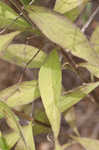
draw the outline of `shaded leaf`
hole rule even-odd
[[[92,47],[90,45],[87,39],[84,35],[80,30],[80,29],[70,22],[67,18],[49,10],[46,8],[41,7],[32,5],[26,9],[30,18],[38,27],[50,40],[59,45],[66,50],[72,51],[71,52],[72,54],[76,56],[80,57],[88,61],[88,62],[97,66],[99,65],[99,59],[96,54]]]
[[[49,125],[49,122],[45,112],[43,111],[45,110],[40,109],[36,109],[34,114],[35,120],[37,120],[48,125]]]
[[[39,85],[41,96],[45,109],[47,116],[51,124],[55,137],[57,137],[59,132],[60,126],[60,116],[61,116],[57,106],[56,105],[60,98],[61,90],[61,69],[59,60],[56,50],[55,50],[51,52],[49,56],[46,60],[45,64],[43,65],[42,66],[39,73]]]
[[[87,1],[89,0],[56,0],[55,6],[54,10],[55,8],[55,11],[62,13],[68,12],[69,11],[77,7]]]
[[[99,78],[99,68],[95,66],[88,63],[80,63],[79,66],[83,67],[87,69],[88,69],[89,72],[91,72],[91,74]]]
[[[41,66],[44,61],[46,57],[46,55],[43,51],[37,52],[40,51],[36,48],[35,47],[23,44],[12,44],[10,45],[9,45],[7,49],[3,49],[1,52],[0,57],[5,60],[12,63],[20,66],[25,67],[30,60],[32,61],[28,64],[28,66],[26,67],[31,68],[37,68]],[[32,57],[35,56],[34,58]]]
[[[73,106],[86,96],[87,96],[87,94],[91,92],[93,90],[98,86],[99,86],[99,82],[94,82],[96,83],[92,83],[86,84],[78,88],[74,89],[63,96],[61,98],[57,105],[61,112],[63,112],[67,110]]]
[[[27,149],[28,150],[29,150],[27,146],[25,138],[22,132],[21,126],[20,125],[16,119],[16,117],[12,111],[11,111],[10,107],[7,107],[9,106],[2,101],[0,101],[0,113],[3,114],[6,120],[12,124],[9,124],[9,126],[10,126],[19,134],[23,141],[25,146]]]
[[[19,106],[30,103],[31,102],[40,96],[39,90],[38,88],[37,81],[33,80],[34,81],[26,81],[20,84],[17,84],[1,91],[0,94],[0,99],[1,99],[7,103],[5,104],[9,104],[7,105],[11,107]]]
[[[87,150],[98,150],[99,148],[99,140],[86,138],[74,137],[73,138],[74,140],[78,142]]]
[[[64,116],[66,120],[70,126],[76,134],[77,135],[79,136],[79,134],[76,123],[76,116],[75,111],[73,106],[68,112],[64,114]]]

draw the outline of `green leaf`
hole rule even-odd
[[[9,149],[3,136],[2,135],[0,131],[0,148],[3,150],[9,150]]]
[[[55,9],[54,7],[55,11],[62,13],[64,13],[69,11],[77,7],[87,1],[89,0],[56,0]]]
[[[73,55],[80,57],[86,60],[91,64],[93,64],[97,66],[99,66],[99,59],[96,54],[92,47],[90,45],[87,39],[84,35],[80,30],[80,29],[70,22],[67,18],[49,10],[46,8],[35,6],[32,5],[26,9],[28,11],[28,15],[30,18],[38,27],[50,40],[59,45],[66,50],[70,51]]]
[[[0,51],[1,51],[8,47],[8,46],[15,37],[16,36],[21,32],[16,31],[18,32],[13,32],[2,35],[0,35]]]
[[[21,129],[21,127],[17,120],[16,121],[16,117],[15,114],[11,111],[10,107],[7,107],[9,106],[2,101],[0,101],[0,113],[3,114],[3,115],[7,121],[8,121],[12,124],[9,124],[9,126],[13,127],[13,128],[20,136],[24,142],[24,144],[27,149],[28,150],[29,150],[27,147],[26,141]]]
[[[40,109],[36,109],[34,113],[35,120],[42,122],[40,123],[44,123],[48,125],[49,125],[49,122],[45,112],[43,111],[45,110]]]
[[[0,28],[2,28],[9,27],[7,28],[12,29],[16,30],[14,29],[23,30],[31,28],[31,25],[27,23],[24,19],[20,17],[21,18],[18,18],[19,16],[15,11],[6,4],[0,1]],[[16,19],[17,18],[19,19]]]
[[[79,142],[86,150],[98,150],[99,148],[99,140],[87,138],[73,137],[72,137],[75,141]]]
[[[91,40],[92,45],[94,48],[98,56],[99,56],[99,26],[98,26],[93,33],[90,40]]]
[[[61,112],[63,112],[67,110],[77,103],[86,96],[87,96],[87,94],[91,92],[93,90],[98,86],[99,86],[99,82],[94,82],[96,83],[92,83],[86,84],[78,88],[74,89],[73,90],[68,92],[63,96],[61,98],[57,105]]]
[[[57,138],[59,132],[60,126],[60,117],[61,115],[57,106],[56,105],[60,98],[61,90],[61,69],[59,60],[56,50],[55,50],[51,52],[49,56],[46,60],[45,64],[43,65],[42,66],[39,73],[39,85],[41,97],[44,105],[47,116],[51,124],[53,132],[54,132],[55,138]]]
[[[20,137],[19,133],[14,131],[14,132],[9,133],[4,135],[4,138],[7,145],[10,150],[17,142],[20,138]]]
[[[85,6],[87,2],[82,5],[80,5],[80,6],[73,9],[65,13],[64,12],[64,16],[65,16],[70,19],[70,20],[75,21],[85,7]]]
[[[51,128],[48,127],[43,125],[42,123],[42,125],[38,123],[35,123],[33,126],[33,130],[34,136],[38,135],[51,133]]]
[[[26,140],[27,145],[29,149],[30,150],[35,150],[35,146],[33,136],[32,127],[32,123],[30,122],[28,126],[26,126],[24,131],[23,132],[24,135]],[[16,146],[15,149],[16,150],[27,150],[25,146],[24,147],[24,142],[21,140],[23,139],[19,140],[19,141]]]
[[[1,91],[0,94],[0,99],[1,99],[7,103],[5,104],[9,104],[7,105],[11,107],[19,106],[30,103],[31,102],[40,96],[39,90],[38,88],[37,81],[33,80],[34,81],[26,81],[20,84],[17,84]]]
[[[26,67],[31,68],[39,68],[42,64],[44,61],[46,57],[46,55],[43,51],[39,51],[39,49],[35,48],[35,47],[23,44],[12,44],[7,47],[9,48],[3,49],[0,53],[0,57],[5,60],[9,62],[20,66],[25,67],[30,60],[32,61],[28,64],[28,66]],[[32,57],[35,56],[34,58]]]

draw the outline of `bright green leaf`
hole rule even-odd
[[[57,106],[56,105],[60,98],[61,90],[61,69],[59,60],[56,50],[52,51],[49,55],[49,56],[46,60],[45,64],[43,65],[42,66],[39,73],[39,85],[41,96],[45,109],[47,116],[51,124],[55,137],[57,138],[59,132],[60,126],[60,116],[61,116]]]
[[[80,29],[70,22],[67,18],[49,10],[46,8],[41,7],[37,6],[32,6],[25,9],[27,10],[29,14],[28,14],[31,19],[38,27],[50,40],[59,45],[66,50],[71,51],[72,54],[76,56],[80,57],[86,60],[91,64],[93,63],[94,65],[99,66],[99,59],[96,54],[94,50],[90,45],[87,39],[84,35],[80,30]]]
[[[64,13],[69,11],[77,7],[87,1],[89,0],[56,0],[55,9],[54,7],[55,11],[62,13]]]
[[[13,107],[19,106],[30,103],[31,102],[40,96],[39,90],[38,88],[37,81],[33,81],[35,80],[31,81],[26,81],[20,84],[17,84],[1,91],[0,94],[0,99],[1,99],[6,102],[7,105],[8,103],[8,106]]]
[[[73,138],[74,140],[78,142],[87,150],[98,150],[99,148],[99,140],[86,138],[74,137]]]
[[[28,64],[28,66],[26,67],[31,68],[37,68],[41,66],[44,61],[46,57],[46,54],[42,51],[41,51],[38,53],[39,50],[36,48],[35,47],[23,44],[13,44],[9,45],[7,49],[3,49],[0,54],[0,57],[5,60],[9,62],[20,66],[25,67],[30,60],[32,61]],[[34,58],[32,57],[35,56]]]
[[[78,88],[71,90],[73,91],[68,92],[63,96],[61,97],[60,101],[59,101],[57,106],[58,106],[61,112],[63,112],[67,110],[77,103],[86,96],[87,96],[87,94],[91,92],[93,90],[98,86],[99,86],[99,82],[94,82],[96,83],[92,83],[86,84]]]

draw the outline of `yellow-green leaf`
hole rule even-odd
[[[30,103],[31,102],[40,96],[39,90],[38,88],[37,81],[33,80],[34,81],[26,81],[20,84],[17,84],[1,91],[0,94],[0,99],[1,99],[6,102],[7,105],[8,103],[8,106],[13,107],[14,107]]]
[[[58,55],[56,51],[57,50],[55,50],[51,52],[46,60],[44,65],[42,65],[42,66],[39,73],[39,85],[41,97],[45,108],[46,113],[52,127],[53,133],[54,131],[55,138],[57,138],[59,132],[60,126],[60,116],[61,116],[58,108],[57,105],[56,105],[60,98],[61,90],[61,69],[59,60]]]
[[[96,54],[94,50],[90,45],[87,39],[83,33],[82,33],[78,27],[77,27],[72,23],[65,17],[58,14],[47,9],[47,8],[36,6],[31,6],[26,9],[30,18],[38,27],[50,40],[59,45],[66,50],[71,51],[72,54],[76,56],[80,57],[88,61],[88,62],[97,66],[99,66],[99,59]]]
[[[69,11],[77,7],[87,1],[89,0],[56,0],[55,6],[54,10],[55,8],[55,11],[62,13],[68,12]]]
[[[15,37],[15,36],[19,34],[21,32],[16,31],[18,32],[13,32],[2,35],[0,35],[0,51],[4,50],[6,47],[7,49],[7,47],[10,43]]]
[[[35,47],[23,44],[12,44],[8,46],[8,48],[2,50],[0,54],[0,57],[5,60],[9,62],[20,66],[25,67],[29,61],[30,61],[30,62],[27,67],[30,68],[37,68],[41,66],[44,61],[46,57],[46,55],[43,51],[39,51],[39,49],[35,48]],[[35,56],[34,58],[32,57]]]
[[[61,98],[59,102],[58,101],[58,105],[57,105],[61,112],[63,112],[67,110],[77,103],[82,99],[89,93],[93,90],[98,86],[99,86],[99,82],[94,82],[96,83],[92,83],[86,84],[78,88],[71,90],[73,91],[68,92],[63,96]]]
[[[35,146],[33,136],[32,125],[31,121],[28,126],[25,127],[25,130],[23,130],[23,134],[24,134],[27,145],[29,150],[35,150]],[[15,150],[27,150],[24,144],[22,139],[20,139],[15,148]]]
[[[73,137],[74,140],[78,142],[87,150],[98,150],[99,148],[99,140],[87,138],[75,137]]]

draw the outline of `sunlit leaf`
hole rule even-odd
[[[26,142],[29,150],[35,150],[35,146],[33,136],[32,125],[31,121],[28,126],[26,126],[24,131],[23,132],[23,133],[25,137]],[[15,150],[27,150],[25,146],[24,145],[22,138],[21,141],[20,139],[15,148]]]
[[[63,13],[67,12],[73,9],[87,1],[89,0],[56,0],[55,9],[54,7],[55,11],[62,13]]]
[[[3,49],[7,48],[10,43],[15,37],[15,36],[19,34],[21,32],[16,31],[18,32],[13,32],[2,35],[0,35],[0,51],[5,50]]]
[[[0,94],[0,99],[1,99],[6,102],[7,105],[8,103],[8,106],[13,107],[22,105],[27,104],[31,102],[40,96],[39,90],[37,85],[37,81],[33,80],[34,81],[26,81],[20,84],[17,84],[1,91]]]
[[[73,55],[80,57],[86,60],[90,63],[92,64],[92,63],[97,66],[99,66],[99,59],[96,54],[94,50],[89,43],[87,39],[84,35],[80,30],[80,29],[70,22],[67,18],[49,10],[46,8],[41,7],[32,5],[32,6],[27,8],[26,10],[27,10],[29,14],[28,14],[31,19],[38,27],[50,40],[59,45],[65,50],[69,50]]]
[[[47,116],[51,124],[55,137],[57,137],[59,132],[60,126],[60,116],[61,116],[57,106],[56,105],[57,102],[59,101],[61,92],[61,69],[59,60],[56,50],[52,51],[49,55],[49,56],[46,60],[45,64],[43,65],[42,66],[39,73],[39,85],[41,97],[44,105]]]
[[[46,57],[46,55],[43,51],[37,52],[40,50],[36,48],[35,47],[23,44],[12,44],[10,45],[9,45],[7,49],[3,49],[0,54],[0,57],[5,60],[12,63],[20,66],[25,67],[27,65],[27,67],[30,68],[37,68],[41,66],[44,61]],[[30,61],[30,62],[28,65],[26,64]],[[33,57],[34,55],[34,59]]]
[[[87,150],[98,150],[99,148],[99,140],[87,138],[75,137],[73,137],[74,140],[78,142]]]
[[[93,90],[98,86],[99,86],[99,82],[94,82],[96,83],[90,83],[82,86],[78,88],[71,90],[73,91],[68,92],[63,96],[61,98],[59,102],[58,103],[58,108],[59,108],[61,112],[63,112],[67,110],[73,106],[81,100],[89,93]]]
[[[16,29],[23,30],[31,28],[31,25],[26,22],[25,20],[20,17],[21,18],[18,18],[19,16],[15,11],[6,4],[0,1],[0,27],[3,28],[8,27],[10,29],[14,29],[15,30]],[[19,19],[16,19],[17,18]]]

